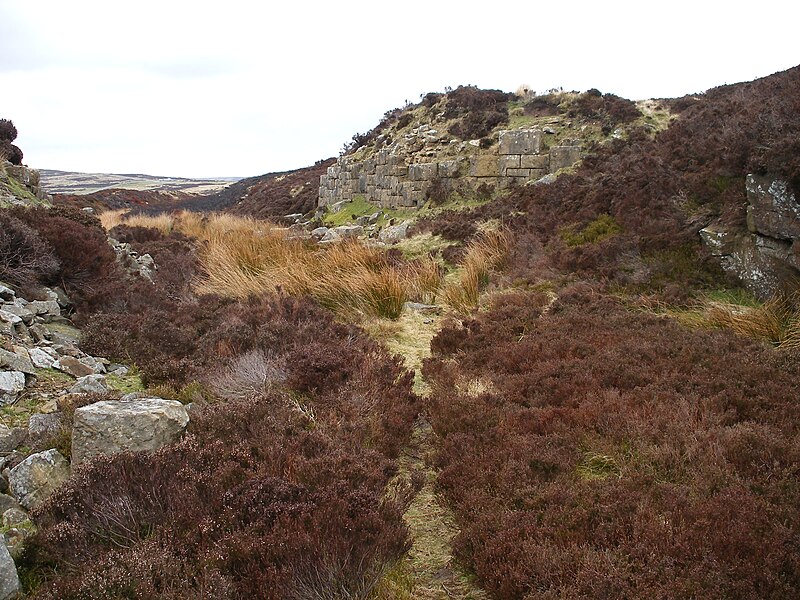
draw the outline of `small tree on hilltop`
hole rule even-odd
[[[6,160],[16,165],[22,165],[23,154],[20,148],[12,143],[16,138],[18,134],[17,130],[12,121],[5,119],[0,119],[0,162]]]
[[[5,119],[0,119],[0,140],[4,140],[9,142],[13,142],[16,138],[18,134],[17,130],[12,121]]]

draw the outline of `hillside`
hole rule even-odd
[[[245,179],[212,194],[113,190],[62,199],[53,206],[0,208],[0,413],[4,471],[0,481],[4,544],[0,544],[0,588],[41,600],[88,598],[456,599],[541,600],[553,598],[791,598],[800,596],[800,405],[796,398],[800,369],[800,187],[800,67],[764,78],[681,98],[634,102],[595,90],[538,95],[461,87],[388,112],[374,130],[356,135],[340,156],[299,170]],[[77,209],[91,202],[100,214]]]

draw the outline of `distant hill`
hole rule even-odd
[[[83,173],[44,169],[40,169],[41,180],[44,188],[51,194],[88,194],[112,188],[144,191],[148,190],[177,191],[196,194],[216,191],[240,179],[238,178],[191,179],[185,178],[155,176],[142,174],[121,174]]]

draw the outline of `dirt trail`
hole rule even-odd
[[[489,597],[476,587],[452,557],[451,540],[459,533],[451,510],[443,504],[435,494],[436,473],[431,460],[435,447],[435,434],[426,418],[422,416],[416,422],[409,447],[405,448],[399,461],[398,479],[410,480],[413,473],[423,473],[424,483],[403,517],[411,533],[412,548],[398,569],[403,575],[403,582],[394,589],[395,598],[430,600],[450,599],[483,600]],[[381,339],[391,351],[403,357],[407,367],[415,372],[414,391],[425,398],[431,391],[421,374],[422,360],[430,355],[430,342],[441,327],[442,317],[408,312],[395,322],[377,324],[372,332]]]

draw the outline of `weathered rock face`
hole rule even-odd
[[[9,481],[12,492],[22,506],[28,509],[35,507],[50,495],[70,474],[70,466],[66,459],[55,449],[33,454],[9,471]]]
[[[76,465],[97,454],[112,454],[124,451],[152,451],[164,446],[178,438],[183,432],[189,420],[188,414],[185,407],[177,401],[158,398],[141,398],[125,401],[103,401],[80,408],[75,411],[72,439],[72,463]]]
[[[26,205],[51,202],[51,198],[42,188],[40,184],[40,175],[38,170],[19,165],[14,165],[6,161],[0,168],[0,205]]]
[[[20,583],[14,562],[5,544],[0,543],[0,600],[9,600],[16,597],[20,590]]]
[[[425,202],[434,182],[446,190],[473,191],[482,186],[501,188],[534,180],[580,161],[580,148],[576,146],[555,147],[547,153],[542,153],[542,131],[538,129],[520,129],[499,132],[499,145],[483,151],[471,143],[459,142],[425,124],[414,129],[402,140],[361,159],[358,154],[341,157],[320,179],[319,207],[331,206],[348,201],[359,195],[383,208],[418,207]]]
[[[0,373],[0,404],[5,404],[12,403],[16,400],[16,396],[25,388],[25,374],[18,371],[4,371]]]
[[[748,175],[746,181],[748,204],[747,211],[749,232],[737,231],[729,227],[713,225],[701,230],[700,235],[713,254],[719,258],[724,269],[742,281],[743,285],[756,296],[765,299],[779,291],[784,283],[800,275],[800,205],[785,182],[777,178]]]

